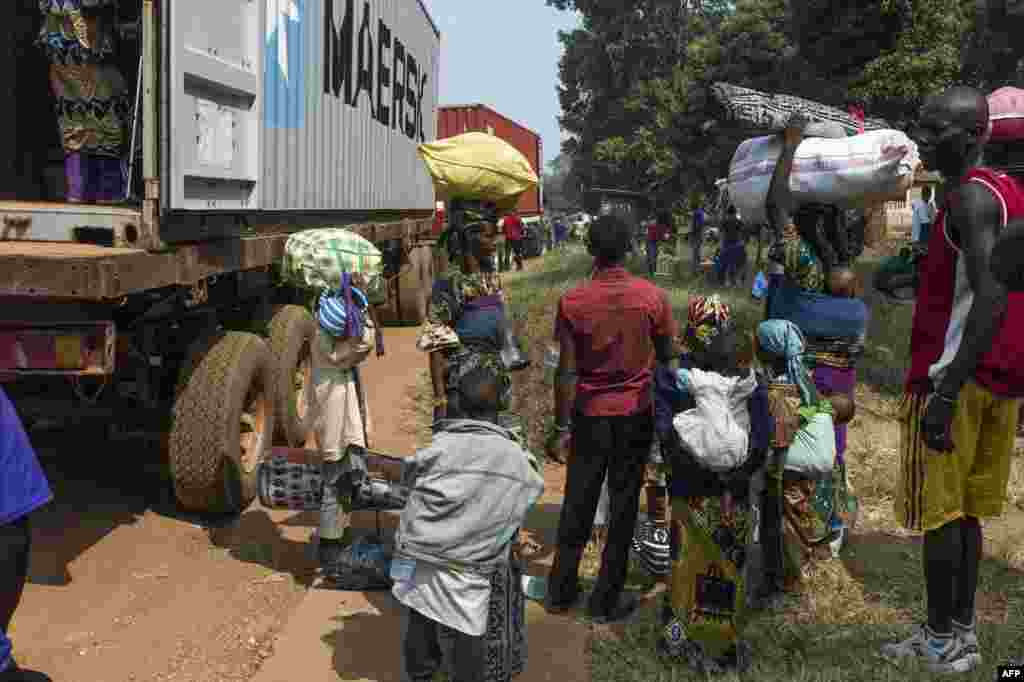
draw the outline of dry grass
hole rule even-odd
[[[857,391],[858,415],[850,427],[848,456],[851,481],[860,500],[860,518],[849,547],[841,558],[816,563],[806,577],[802,592],[777,611],[761,614],[747,630],[755,652],[755,667],[742,679],[797,682],[919,679],[908,672],[881,662],[875,654],[882,642],[906,632],[906,626],[924,618],[919,540],[896,526],[891,507],[898,468],[899,425],[894,421],[902,379],[908,363],[911,308],[870,299],[873,318]],[[989,681],[994,665],[1023,655],[1024,639],[1024,452],[1018,452],[1013,464],[1007,517],[986,527],[986,553],[978,599],[979,627],[986,664],[965,679]],[[519,327],[533,359],[534,367],[516,376],[516,410],[523,415],[534,450],[541,446],[551,415],[551,387],[543,382],[543,348],[551,339],[555,305],[560,294],[586,276],[590,260],[578,250],[549,256],[531,266],[529,271],[508,278],[507,287],[511,305],[519,314]],[[659,633],[655,608],[645,608],[635,623],[626,626],[595,629],[590,649],[593,679],[599,682],[648,682],[698,679],[683,668],[664,664],[654,656],[654,644]],[[718,291],[732,306],[738,322],[752,327],[761,317],[763,309],[745,290]],[[660,280],[659,284],[669,290],[678,321],[684,319],[689,296],[701,290],[700,282]],[[600,561],[595,548],[589,548],[582,567],[585,574],[593,575]],[[652,593],[653,582],[637,571],[631,574],[632,588]],[[872,263],[879,255],[868,253],[862,263],[862,278],[868,282]]]

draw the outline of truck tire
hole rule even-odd
[[[287,444],[296,447],[303,447],[312,428],[313,414],[308,405],[312,379],[311,344],[315,338],[316,324],[309,312],[303,307],[295,305],[285,305],[276,310],[268,326],[269,345],[275,364],[274,396],[276,409],[276,433]]]
[[[256,496],[258,464],[264,452],[270,447],[274,426],[274,365],[271,353],[265,342],[255,334],[229,331],[199,341],[191,347],[180,374],[169,441],[169,463],[176,496],[182,508],[192,512],[236,513],[245,509]]]
[[[414,325],[421,324],[426,318],[428,300],[434,277],[433,266],[433,257],[430,246],[418,246],[413,249],[409,255],[410,267],[398,277],[398,312],[400,320],[405,324]]]

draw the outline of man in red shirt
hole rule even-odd
[[[517,270],[522,270],[523,266],[522,259],[522,245],[524,233],[524,225],[517,212],[513,210],[503,218],[503,229],[505,237],[505,249],[502,255],[502,272],[510,269],[512,259],[514,258]]]
[[[558,548],[548,585],[548,609],[556,613],[568,610],[579,599],[578,568],[585,545],[590,537],[603,482],[607,479],[610,504],[608,535],[599,577],[589,605],[590,616],[599,621],[618,620],[630,614],[637,602],[623,595],[631,540],[635,529],[641,485],[653,437],[652,381],[655,362],[669,363],[675,326],[667,294],[646,280],[632,276],[623,267],[632,239],[631,228],[615,216],[603,216],[590,227],[590,251],[595,257],[595,271],[591,280],[565,293],[559,301],[555,324],[560,353],[554,391],[557,440],[549,446],[554,450],[570,449],[565,492],[558,533]]]
[[[671,214],[664,212],[657,216],[657,219],[648,223],[647,230],[647,263],[649,275],[652,279],[656,273],[660,242],[668,239],[671,231]]]
[[[911,337],[911,366],[902,407],[900,476],[895,495],[895,515],[908,530],[922,532],[928,620],[907,639],[884,646],[883,655],[891,659],[915,659],[931,672],[966,672],[982,663],[975,628],[975,602],[982,551],[981,519],[1000,516],[1005,501],[1019,411],[1019,399],[1024,396],[1024,294],[1009,292],[993,275],[990,264],[997,237],[1010,221],[1024,217],[1024,181],[980,164],[988,137],[989,115],[987,99],[974,89],[956,87],[926,101],[915,136],[924,164],[946,177],[948,188],[929,235],[928,252],[922,266]]]

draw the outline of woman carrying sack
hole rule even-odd
[[[528,364],[519,347],[507,316],[501,278],[495,267],[496,240],[498,235],[496,206],[487,203],[452,201],[449,228],[442,237],[448,249],[451,268],[435,280],[425,323],[417,341],[418,349],[429,354],[429,366],[434,395],[434,425],[447,417],[449,399],[458,400],[456,379],[477,366],[488,367],[496,373],[501,384],[500,409],[504,413],[511,407],[512,385],[509,372],[523,368]]]
[[[343,476],[349,469],[345,454],[349,445],[355,444],[368,448],[369,414],[357,380],[358,365],[366,359],[375,346],[378,357],[383,355],[383,345],[364,292],[353,286],[353,280],[362,282],[358,276],[344,273],[340,290],[322,294],[317,302],[316,315],[318,330],[311,349],[313,378],[311,407],[314,411],[314,435],[317,446],[323,457],[323,485],[318,554],[325,578],[330,584],[339,581],[339,562],[345,549],[353,541],[348,519],[351,511],[350,492],[344,489]]]

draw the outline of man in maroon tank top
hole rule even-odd
[[[940,171],[946,182],[946,192],[930,233],[927,257],[922,265],[911,339],[911,365],[901,412],[901,463],[895,503],[896,517],[909,530],[922,532],[928,619],[909,639],[883,647],[883,655],[890,659],[915,659],[932,672],[965,672],[980,665],[974,606],[982,548],[981,519],[1000,516],[1005,499],[1018,419],[1019,401],[1024,391],[1024,294],[1011,294],[993,275],[989,264],[995,243],[1008,222],[1024,217],[1024,185],[1014,177],[980,165],[990,129],[987,98],[973,89],[956,87],[928,100],[923,108],[916,137],[925,166]]]

